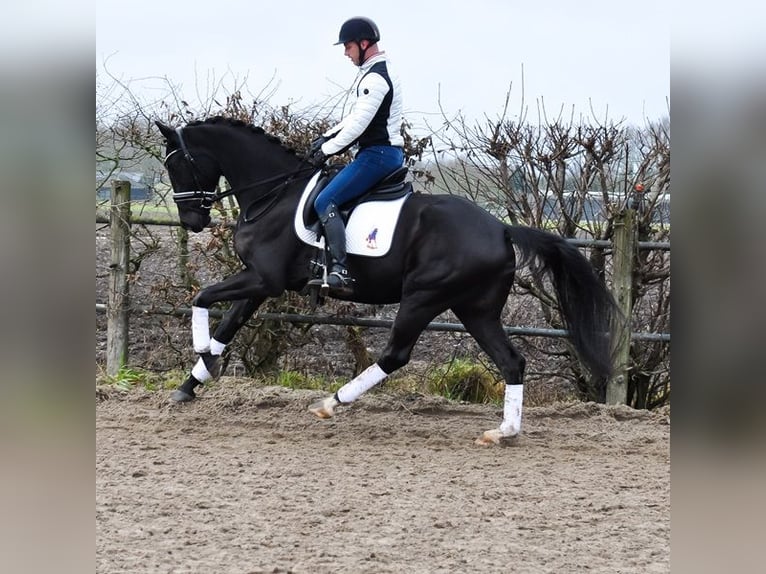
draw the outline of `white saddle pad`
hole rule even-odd
[[[386,255],[390,248],[394,232],[402,206],[410,194],[407,194],[398,199],[385,201],[368,201],[356,207],[352,213],[346,227],[346,235],[347,253],[371,257],[380,257]],[[303,242],[318,248],[324,248],[324,237],[317,238],[317,234],[310,229],[306,228],[303,222],[303,210],[309,194],[314,188],[320,176],[318,171],[308,183],[299,202],[295,213],[294,226],[296,234]]]

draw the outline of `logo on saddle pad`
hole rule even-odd
[[[366,238],[367,248],[372,249],[377,249],[377,235],[378,229],[376,226],[372,231]]]
[[[381,257],[388,253],[402,206],[410,194],[406,194],[396,199],[381,201],[372,200],[364,202],[354,208],[346,225],[346,235],[347,253],[371,257]],[[317,235],[321,230],[318,223],[307,228],[303,220],[303,215],[307,199],[314,188],[320,175],[319,171],[308,183],[297,206],[294,221],[295,234],[305,243],[318,248],[324,248],[324,238]]]

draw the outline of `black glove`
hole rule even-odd
[[[325,162],[327,158],[326,154],[321,149],[318,149],[312,154],[308,157],[308,161],[315,167],[321,167]]]
[[[311,142],[307,156],[307,160],[315,167],[319,167],[323,165],[327,158],[327,157],[321,149],[322,144],[330,139],[323,136],[319,136]]]
[[[323,136],[319,136],[313,140],[310,145],[308,153],[308,157],[312,157],[321,147],[329,138]]]

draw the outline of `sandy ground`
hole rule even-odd
[[[481,432],[499,424],[500,407],[451,403],[438,397],[396,396],[373,391],[328,421],[317,420],[305,409],[323,393],[253,385],[245,381],[224,378],[189,405],[170,406],[165,394],[97,387],[97,573],[400,573],[461,572],[565,573],[569,572],[644,573],[670,572],[669,421],[665,414],[583,403],[525,409],[522,436],[511,444],[485,448],[472,443]]]

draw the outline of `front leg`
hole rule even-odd
[[[226,346],[267,297],[262,292],[260,279],[250,271],[246,270],[200,291],[193,301],[192,328],[193,347],[200,357],[186,381],[170,395],[173,402],[186,402],[195,398],[194,388],[220,375],[221,355]],[[217,327],[214,337],[210,338],[208,308],[214,303],[230,300],[234,302]]]
[[[251,299],[235,301],[220,322],[210,343],[207,351],[200,353],[200,357],[192,370],[190,375],[184,383],[170,395],[173,402],[186,402],[195,399],[194,388],[220,375],[221,363],[221,356],[227,344],[231,342],[238,331],[252,316],[265,298],[255,298]]]
[[[221,364],[220,358],[225,348],[233,339],[236,334],[252,316],[265,299],[265,296],[246,300],[239,300],[234,302],[229,310],[224,315],[216,329],[210,344],[210,352],[201,354],[201,359],[211,379],[220,376]]]

